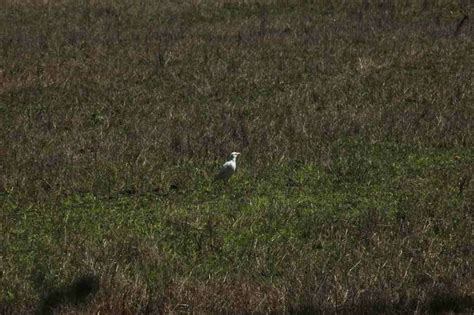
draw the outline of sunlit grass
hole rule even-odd
[[[298,2],[226,3],[214,1],[178,5],[173,2],[113,3],[57,2],[47,5],[11,1],[0,10],[2,48],[0,62],[0,134],[3,146],[0,150],[0,266],[0,313],[173,313],[184,312],[213,313],[324,312],[358,313],[467,312],[472,309],[472,238],[474,110],[470,74],[472,24],[458,25],[471,6],[458,1],[398,3]],[[237,171],[228,184],[211,182],[222,161],[231,151],[242,151]]]

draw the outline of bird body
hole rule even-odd
[[[219,172],[215,177],[214,180],[223,180],[227,182],[231,176],[232,176],[236,169],[236,157],[241,154],[238,152],[232,152],[228,161],[224,163]]]

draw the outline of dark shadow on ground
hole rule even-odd
[[[443,294],[435,294],[431,299],[426,309],[430,314],[440,314],[448,312],[460,313],[470,311],[469,313],[474,313],[474,297],[469,295],[460,295],[447,293]]]
[[[70,284],[64,287],[54,288],[45,294],[42,299],[36,314],[52,314],[56,308],[66,305],[71,306],[78,306],[84,303],[98,291],[99,287],[99,281],[97,277],[92,275],[84,275],[77,278]]]

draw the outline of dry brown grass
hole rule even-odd
[[[287,161],[297,157],[318,162],[326,146],[336,139],[355,135],[373,142],[388,141],[449,147],[472,145],[472,91],[467,54],[470,50],[472,25],[468,23],[456,38],[451,35],[460,10],[447,3],[445,8],[435,6],[421,9],[416,6],[358,7],[277,5],[259,6],[209,2],[181,7],[166,3],[128,6],[124,3],[108,4],[99,2],[91,5],[69,4],[59,7],[4,7],[3,25],[2,102],[9,105],[1,132],[8,151],[3,189],[36,192],[42,196],[45,192],[70,193],[77,191],[97,191],[107,177],[106,191],[116,191],[128,186],[143,190],[157,184],[142,180],[145,174],[160,172],[165,179],[170,177],[165,170],[177,160],[211,160],[226,154],[230,147],[248,151],[257,171],[263,166],[258,162],[265,160]],[[443,20],[437,24],[431,19],[430,14]]]
[[[473,31],[472,4],[468,1],[359,2],[335,1],[294,2],[154,1],[5,1],[0,10],[0,185],[2,245],[0,313],[36,312],[133,314],[142,313],[418,313],[471,312],[473,303],[472,237],[474,118],[472,72]],[[240,169],[231,189],[211,186],[207,180],[223,157],[235,149],[243,152]]]

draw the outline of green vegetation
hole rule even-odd
[[[120,1],[63,1],[37,2],[9,1],[0,8],[0,206],[0,314],[40,313],[137,314],[156,313],[413,313],[473,312],[474,307],[473,230],[474,180],[474,105],[472,77],[473,5],[466,1],[263,1],[257,2],[223,1]],[[241,151],[237,171],[228,184],[212,183],[212,177],[230,151]]]

